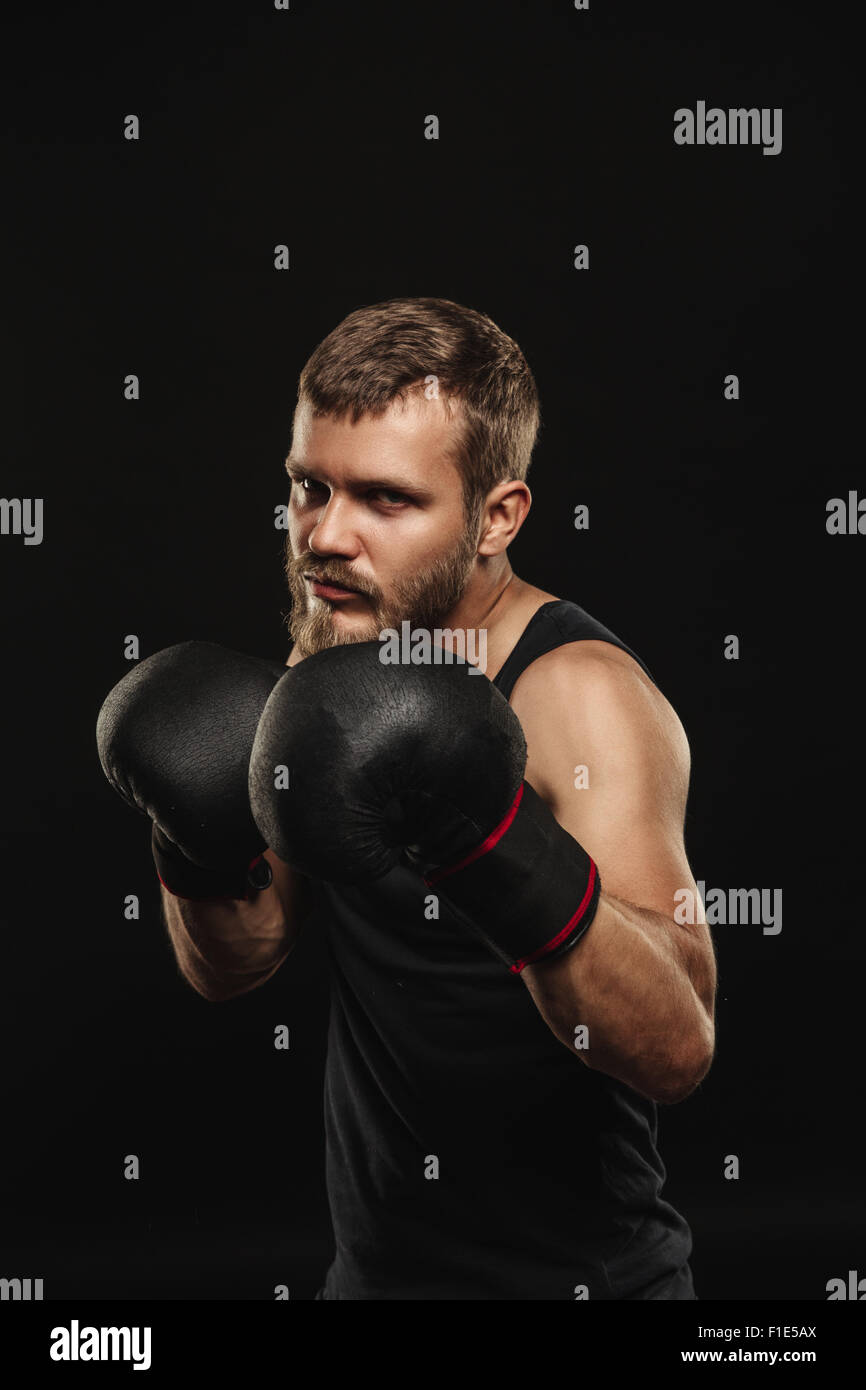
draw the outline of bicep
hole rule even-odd
[[[654,928],[668,934],[706,1011],[712,1017],[716,975],[713,946],[684,846],[683,830],[690,771],[689,747],[678,716],[661,694],[634,668],[618,659],[561,649],[531,666],[515,687],[513,704],[526,732],[528,751],[526,778],[549,805],[560,824],[585,848],[598,865],[602,894],[654,915]],[[680,926],[674,918],[683,888],[694,894],[698,921]]]
[[[566,664],[548,680],[546,705],[523,711],[529,751],[527,778],[548,803],[562,826],[587,850],[597,864],[604,891],[639,906],[672,916],[677,889],[695,887],[684,847],[683,830],[690,769],[688,743],[678,717],[659,692],[622,665],[599,660],[584,662],[570,671]]]

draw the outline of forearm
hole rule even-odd
[[[602,893],[594,920],[576,945],[563,955],[525,968],[521,975],[543,1017],[556,1036],[590,1067],[615,1077],[652,1099],[672,1103],[686,1097],[709,1070],[714,1044],[713,1011],[715,968],[707,963],[706,925],[678,925],[659,914]],[[584,1024],[588,1035],[586,1048],[575,1048],[576,1028]]]
[[[268,853],[275,874],[272,885],[249,900],[220,899],[197,901],[180,898],[162,888],[162,901],[166,924],[180,972],[198,993],[212,1002],[223,1001],[252,990],[271,977],[287,957],[296,942],[309,901],[309,884],[290,872]]]

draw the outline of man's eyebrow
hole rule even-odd
[[[379,475],[359,478],[355,478],[349,486],[350,490],[358,492],[373,489],[402,492],[417,498],[425,498],[432,497],[432,493],[429,489],[410,480],[396,476]],[[313,464],[302,464],[292,459],[291,454],[285,461],[286,471],[291,478],[309,478],[314,481],[321,481],[321,475],[327,470],[320,470]]]

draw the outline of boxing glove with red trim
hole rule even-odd
[[[529,963],[564,953],[580,939],[595,915],[601,886],[596,865],[524,778],[527,750],[521,724],[505,698],[480,671],[436,648],[433,662],[422,665],[390,665],[380,660],[385,646],[371,642],[339,645],[305,659],[282,677],[269,697],[258,726],[250,762],[250,805],[262,836],[280,857],[301,873],[335,882],[364,883],[387,873],[401,860],[409,862],[462,915],[515,974]]]

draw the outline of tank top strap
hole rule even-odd
[[[508,700],[520,675],[537,658],[558,647],[574,641],[587,640],[604,641],[619,648],[634,659],[651,681],[655,682],[648,668],[639,656],[609,629],[572,601],[557,599],[543,604],[533,615],[498,674],[492,682]]]

